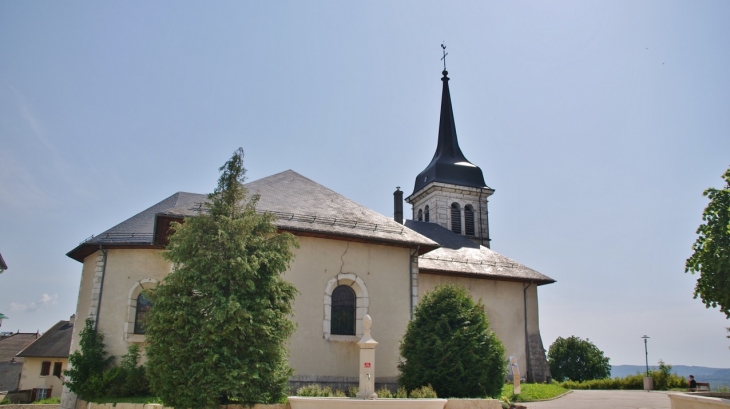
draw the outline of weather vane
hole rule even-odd
[[[441,47],[443,50],[443,56],[441,59],[444,63],[444,71],[446,71],[446,56],[449,54],[445,51],[446,47],[442,42]]]

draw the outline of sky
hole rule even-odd
[[[8,316],[0,331],[42,332],[75,312],[82,265],[64,255],[80,243],[178,191],[209,193],[215,188],[219,168],[239,146],[244,148],[249,181],[290,169],[383,214],[393,215],[392,193],[398,185],[409,195],[418,173],[429,163],[436,147],[441,93],[442,42],[447,46],[451,94],[460,146],[468,160],[482,168],[487,184],[497,192],[489,199],[491,248],[558,281],[539,288],[541,333],[546,349],[558,337],[578,336],[595,343],[615,365],[645,363],[642,335],[648,335],[648,362],[730,368],[730,340],[725,338],[728,321],[717,309],[708,309],[692,294],[697,277],[683,272],[707,199],[701,195],[707,187],[723,187],[722,173],[730,166],[730,1],[462,1],[458,2],[218,1],[4,2],[0,2],[0,252],[10,268],[0,275],[0,312]]]

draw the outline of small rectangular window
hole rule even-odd
[[[51,362],[47,361],[43,361],[42,363],[40,376],[48,376],[50,373],[51,366]]]
[[[53,375],[60,378],[61,377],[62,369],[62,363],[60,362],[55,362],[54,364],[53,371]]]
[[[32,393],[34,394],[33,401],[38,401],[50,397],[50,389],[44,388],[36,388],[38,389],[33,389]]]

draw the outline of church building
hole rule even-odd
[[[368,313],[373,319],[372,336],[379,342],[376,352],[376,385],[396,385],[400,342],[420,296],[443,283],[455,283],[466,287],[476,301],[481,298],[492,328],[506,347],[507,355],[516,357],[522,374],[530,381],[544,382],[550,377],[539,329],[538,288],[555,280],[491,250],[487,200],[495,191],[485,184],[482,170],[467,160],[458,145],[447,74],[444,70],[438,142],[433,159],[416,178],[413,192],[404,200],[412,206],[412,220],[403,220],[403,191],[394,192],[394,218],[381,215],[291,170],[246,183],[249,194],[260,194],[257,211],[275,213],[277,229],[295,234],[300,245],[284,277],[300,290],[294,302],[296,330],[290,341],[290,364],[295,372],[289,383],[294,387],[313,382],[343,389],[358,382],[359,347],[355,344],[363,334],[363,319]],[[117,357],[125,354],[130,343],[145,343],[143,316],[152,307],[143,292],[161,283],[173,267],[160,254],[165,251],[170,222],[196,216],[207,199],[205,194],[178,192],[73,248],[67,255],[83,264],[76,313],[79,323],[90,317],[104,334],[109,353]],[[79,332],[85,325],[74,325],[71,352],[79,349]],[[65,389],[62,407],[69,409],[76,399]]]

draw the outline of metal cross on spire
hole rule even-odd
[[[443,56],[441,59],[444,63],[444,71],[446,71],[446,56],[449,54],[445,51],[446,47],[442,42],[441,47],[443,50]]]

